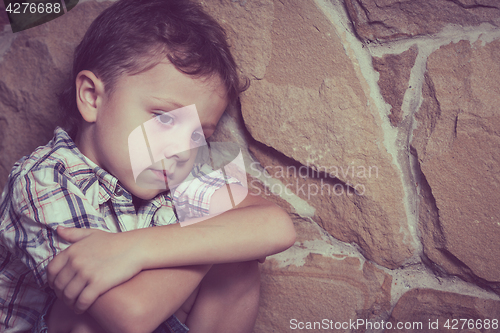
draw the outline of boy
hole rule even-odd
[[[223,187],[211,195],[209,214],[218,215],[202,223],[182,228],[177,224],[166,225],[175,218],[166,189],[145,186],[134,177],[128,149],[128,138],[135,128],[153,118],[163,117],[163,122],[175,129],[176,109],[195,104],[201,124],[177,133],[179,140],[168,144],[162,152],[165,157],[161,169],[153,168],[150,173],[161,170],[166,181],[176,177],[176,172],[192,162],[200,132],[206,137],[210,136],[227,105],[237,99],[239,88],[235,66],[220,27],[197,6],[185,0],[121,0],[100,15],[91,26],[75,53],[72,89],[62,98],[71,116],[70,136],[60,129],[51,143],[15,165],[2,199],[1,209],[0,325],[1,331],[69,332],[186,332],[186,323],[193,332],[250,332],[256,317],[259,281],[256,259],[281,251],[292,245],[295,235],[290,219],[282,210],[258,197],[246,196],[235,209],[226,212],[228,191]],[[234,184],[229,187],[234,197],[244,197],[245,190]],[[47,284],[54,288],[57,301]]]

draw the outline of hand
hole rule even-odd
[[[90,307],[99,296],[114,287],[128,280],[141,271],[140,262],[137,251],[131,243],[124,240],[121,233],[111,233],[93,229],[58,227],[57,232],[60,237],[73,244],[54,258],[47,267],[49,286],[54,289],[57,296],[69,307],[77,313],[83,313]]]

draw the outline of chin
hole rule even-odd
[[[154,189],[156,190],[148,189],[141,189],[137,191],[132,192],[134,193],[132,194],[139,198],[145,200],[150,200],[157,196],[159,194],[168,191],[168,189]]]

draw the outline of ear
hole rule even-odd
[[[84,120],[90,123],[96,122],[97,114],[105,96],[104,85],[102,81],[92,72],[88,70],[84,70],[79,72],[76,78],[76,92],[77,106]]]

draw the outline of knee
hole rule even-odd
[[[97,326],[97,324],[84,323],[80,323],[71,329],[70,333],[106,333],[103,329]]]
[[[254,294],[259,292],[260,288],[260,271],[257,260],[227,264],[214,265],[209,273],[206,277],[208,281],[213,287],[218,286],[229,292],[236,297],[242,297],[246,294]]]
[[[254,260],[251,261],[232,264],[233,266],[234,274],[237,279],[240,279],[246,284],[253,286],[255,285],[260,286],[260,271],[258,261]]]
[[[256,260],[238,264],[241,265],[237,268],[238,272],[237,276],[241,282],[236,285],[234,292],[240,294],[240,297],[245,298],[247,302],[252,303],[258,304],[260,295],[260,271],[258,263]]]
[[[56,300],[52,306],[47,319],[48,333],[55,333],[67,332],[74,333],[106,333],[96,321],[87,313],[79,315],[76,314],[70,309],[60,300]]]
[[[242,306],[248,311],[247,315],[254,312],[251,316],[255,317],[259,305],[260,295],[260,271],[257,260],[253,261],[240,263],[230,264],[226,271],[227,275],[225,279],[222,279],[223,283],[226,283],[226,288],[222,296],[228,304],[232,304],[237,309],[238,305]],[[255,309],[252,311],[249,309]]]

